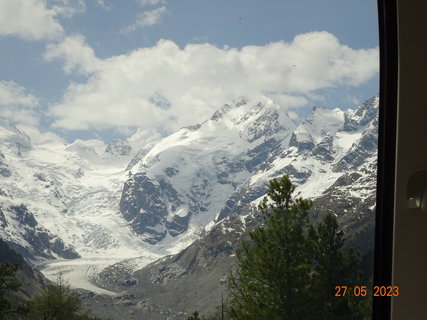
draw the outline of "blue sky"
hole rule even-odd
[[[99,137],[107,141],[117,136],[126,137],[138,132],[136,136],[143,139],[157,132],[167,134],[181,127],[202,121],[224,103],[240,96],[246,96],[256,100],[259,95],[266,95],[287,107],[295,115],[304,115],[315,105],[346,108],[352,107],[378,93],[378,38],[376,0],[368,0],[120,0],[0,0],[0,115],[41,137],[43,132],[53,132],[69,141],[78,138]]]

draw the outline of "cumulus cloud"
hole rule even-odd
[[[1,116],[12,120],[16,122],[27,124],[38,124],[38,118],[34,109],[38,104],[38,99],[34,95],[27,93],[25,88],[19,85],[12,81],[0,81],[0,114]]]
[[[57,10],[47,8],[44,1],[36,0],[0,0],[0,35],[18,36],[28,40],[53,39],[58,37],[63,33],[63,29],[55,18]]]
[[[83,36],[79,35],[65,37],[61,42],[49,44],[43,58],[49,61],[58,58],[64,59],[64,71],[67,73],[71,73],[72,71],[76,71],[82,74],[88,74],[100,70],[101,68],[102,61],[97,58],[96,57],[93,49],[86,44]]]
[[[0,36],[16,36],[24,39],[33,41],[38,40],[58,40],[63,36],[64,31],[57,18],[62,17],[69,18],[79,13],[85,12],[86,8],[85,0],[0,0]]]
[[[142,28],[158,24],[162,21],[163,17],[167,14],[168,10],[164,6],[159,8],[142,12],[137,15],[135,23],[126,27],[121,30],[121,33],[126,34],[134,31],[140,28]]]
[[[65,71],[77,70],[87,75],[87,81],[80,83],[71,83],[61,101],[50,108],[50,115],[55,119],[53,125],[67,130],[90,129],[106,129],[124,127],[162,128],[170,131],[204,120],[222,104],[237,97],[242,96],[255,99],[263,94],[289,107],[298,107],[307,104],[305,97],[315,94],[317,90],[347,86],[358,86],[378,74],[378,48],[355,50],[340,43],[336,37],[326,32],[313,32],[299,35],[291,42],[278,41],[262,46],[246,46],[240,49],[226,47],[220,48],[210,44],[188,44],[183,49],[170,40],[161,40],[155,46],[136,50],[127,54],[112,57],[103,60],[96,58],[81,38],[67,40],[78,45],[65,45],[66,40],[60,44],[50,47],[46,53],[47,58],[64,58]]]

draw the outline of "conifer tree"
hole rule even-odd
[[[88,312],[83,313],[81,309],[81,302],[72,292],[69,285],[59,276],[55,285],[48,285],[45,293],[29,301],[27,305],[27,310],[29,319],[34,320],[94,320],[99,318],[90,316]]]
[[[13,292],[17,291],[21,284],[16,280],[15,274],[17,270],[17,266],[5,264],[6,263],[0,263],[0,320],[7,319],[18,311],[13,308],[9,300],[6,296]]]
[[[359,258],[351,248],[345,253],[343,249],[345,239],[344,234],[339,228],[336,217],[329,213],[320,224],[315,229],[311,224],[309,228],[309,238],[311,242],[313,267],[312,280],[312,284],[313,290],[316,294],[312,296],[313,303],[317,303],[317,315],[319,320],[339,319],[354,320],[364,319],[366,316],[366,306],[368,298],[367,292],[362,291],[359,297],[354,297],[354,287],[357,286],[361,289],[363,284],[360,283],[361,275],[359,268],[360,262]],[[336,286],[341,286],[346,285],[350,290],[344,297],[335,297]]]
[[[200,316],[199,318],[199,314],[196,310],[191,316],[187,317],[187,320],[201,320]]]
[[[309,223],[308,211],[312,205],[312,201],[292,198],[294,189],[288,177],[284,176],[281,180],[273,179],[270,183],[269,191],[259,206],[259,211],[264,219],[264,225],[250,233],[250,240],[243,242],[242,249],[237,252],[238,269],[230,275],[228,285],[230,319],[240,320],[356,320],[369,318],[366,298],[355,297],[350,293],[343,297],[335,297],[335,286],[352,286],[359,283],[358,258],[350,249],[346,254],[343,250],[344,234],[340,231],[335,215],[327,215],[316,228]]]
[[[308,224],[308,210],[312,205],[311,201],[302,199],[292,199],[294,189],[288,177],[284,176],[281,180],[273,179],[270,183],[270,187],[268,193],[259,206],[259,210],[265,221],[265,226],[257,228],[250,235],[250,241],[244,242],[241,250],[237,253],[238,269],[229,279],[229,294],[230,312],[233,319],[257,320],[264,319],[306,319],[309,313],[307,298],[310,282],[308,275],[310,271],[310,258],[309,254],[306,228]]]

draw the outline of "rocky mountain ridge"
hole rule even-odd
[[[322,192],[337,184],[341,176],[364,165],[371,166],[359,172],[359,176],[373,174],[376,152],[377,118],[378,98],[374,97],[363,104],[358,109],[344,111],[337,109],[314,108],[310,115],[297,124],[287,115],[286,110],[268,100],[253,104],[242,99],[223,107],[205,122],[190,128],[184,128],[162,140],[148,151],[130,169],[131,176],[125,183],[120,203],[120,210],[125,219],[129,221],[134,231],[144,237],[145,241],[155,244],[168,237],[175,237],[185,233],[198,235],[208,223],[219,221],[251,204],[265,194],[268,180],[286,174],[290,176],[300,195],[312,198],[320,197]],[[375,187],[373,179],[369,179],[369,185],[358,189],[361,193],[370,194]]]

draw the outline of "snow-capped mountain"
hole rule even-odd
[[[239,213],[246,206],[256,202],[266,191],[268,180],[286,174],[290,175],[299,195],[313,199],[321,196],[323,192],[335,185],[344,174],[365,166],[365,170],[360,169],[360,177],[375,174],[378,97],[365,102],[359,109],[345,111],[338,109],[314,108],[311,114],[297,124],[289,116],[284,108],[267,99],[261,102],[253,103],[241,99],[224,106],[203,123],[182,129],[162,140],[144,154],[130,169],[130,177],[125,183],[120,203],[121,213],[130,223],[135,232],[142,235],[147,242],[155,244],[167,238],[183,235],[197,237],[206,226],[219,221],[234,213]],[[362,198],[374,193],[375,184],[371,178],[369,186],[364,185],[358,192],[355,186],[352,191]]]
[[[209,313],[220,304],[227,276],[236,263],[235,253],[248,233],[262,222],[255,208],[267,188],[267,180],[288,173],[296,186],[297,195],[315,200],[310,216],[314,222],[330,211],[335,214],[348,239],[346,245],[358,250],[364,258],[369,259],[369,251],[373,249],[376,172],[378,96],[367,101],[355,110],[314,108],[311,114],[298,124],[288,121],[292,132],[276,130],[267,150],[264,144],[271,136],[261,140],[249,142],[243,128],[234,128],[239,132],[238,139],[233,140],[234,163],[239,162],[241,166],[228,166],[231,173],[239,172],[246,179],[232,180],[235,176],[202,164],[198,168],[210,168],[214,181],[219,184],[218,171],[229,177],[234,189],[224,196],[221,209],[211,213],[209,205],[205,213],[215,219],[208,223],[198,239],[179,253],[169,255],[138,269],[138,259],[129,259],[107,267],[97,275],[96,282],[100,287],[120,293],[116,306],[126,305],[130,314],[136,319],[143,317],[151,319],[185,319],[194,309]],[[132,169],[134,176],[151,178],[150,185],[173,183],[168,181],[171,159],[166,166],[162,166],[165,153],[178,159],[185,158],[185,150],[175,149],[175,144],[168,144],[165,138],[159,151],[152,153],[156,170],[151,169],[144,159],[151,152],[146,153]],[[224,127],[218,135],[207,136],[202,126],[208,125],[212,118],[190,131],[184,128],[186,145],[193,153],[185,159],[194,159],[209,164],[216,155],[205,151],[217,147],[215,139],[227,134]],[[146,178],[136,180],[131,176],[127,183],[132,182],[124,191],[121,201],[125,201],[129,196],[132,203],[136,203],[129,190],[140,187],[140,194],[144,193]],[[175,177],[188,181],[197,178],[197,171],[184,171],[177,162],[174,167]],[[168,204],[171,198],[167,194],[159,193],[152,187],[150,195],[159,205]],[[197,221],[193,216],[201,215],[200,211],[189,211],[188,228],[175,238],[184,237],[186,232],[191,233]],[[236,112],[244,105],[240,103],[222,109],[219,115],[227,121],[229,111]],[[270,113],[285,111],[274,104],[264,105],[263,111]],[[171,237],[168,226],[160,216],[157,228],[167,233],[165,237]],[[246,162],[251,163],[256,156],[264,158],[252,172]],[[179,134],[172,141],[178,146],[183,143]],[[204,147],[200,141],[209,141],[209,147]],[[183,201],[195,201],[184,194]],[[144,229],[134,228],[141,233],[147,237]],[[255,106],[247,103],[245,112]],[[203,200],[213,195],[203,193]],[[148,239],[152,240],[152,233],[148,231]],[[140,215],[147,215],[146,211],[140,210]],[[370,272],[369,262],[365,271]],[[271,107],[275,112],[267,111]],[[166,205],[162,208],[173,208]],[[144,182],[137,186],[138,181]]]
[[[0,125],[0,222],[1,226],[0,235],[11,246],[26,257],[37,260],[41,258],[77,258],[83,256],[102,254],[103,250],[120,250],[124,247],[139,247],[138,241],[124,219],[118,215],[118,205],[123,183],[126,179],[125,167],[132,157],[128,155],[131,148],[125,142],[117,140],[108,145],[99,140],[78,140],[71,144],[66,144],[54,140],[41,144],[34,145],[26,134],[5,120]]]
[[[207,260],[220,267],[210,273],[213,294],[218,292],[217,283],[234,260],[232,255],[241,235],[254,225],[254,209],[266,192],[269,180],[288,174],[296,187],[296,195],[314,200],[313,219],[327,212],[334,212],[348,235],[352,235],[362,250],[372,244],[373,212],[375,205],[378,97],[373,97],[354,110],[314,108],[309,116],[297,122],[288,115],[287,109],[266,98],[255,102],[243,99],[238,99],[222,107],[203,123],[181,129],[162,139],[152,139],[139,150],[128,141],[114,140],[108,145],[99,140],[78,140],[68,145],[56,138],[33,144],[29,136],[6,121],[0,123],[0,237],[15,249],[34,260],[60,258],[56,261],[48,260],[42,266],[44,274],[53,279],[60,268],[72,286],[109,294],[131,287],[138,291],[138,280],[133,274],[148,264],[168,255],[177,254],[141,270],[141,274],[153,273],[153,284],[162,292],[164,277],[186,281],[184,277],[205,268]],[[226,265],[217,261],[215,257],[221,257]],[[104,268],[121,260],[119,264]],[[105,287],[101,289],[93,280]]]
[[[136,232],[144,236],[149,243],[156,243],[167,237],[174,237],[184,233],[198,235],[208,223],[214,221],[226,204],[228,198],[250,178],[254,171],[260,169],[276,148],[287,145],[291,134],[296,125],[283,108],[268,101],[252,104],[241,99],[230,105],[225,105],[209,119],[201,124],[184,128],[160,141],[139,160],[130,170],[131,176],[125,183],[119,209]]]
[[[67,258],[75,258],[79,256],[72,246],[65,245],[62,239],[40,223],[26,205],[33,195],[33,190],[26,188],[28,180],[38,181],[41,189],[43,189],[45,195],[49,195],[51,206],[61,206],[60,192],[54,184],[43,173],[39,172],[35,169],[31,174],[31,178],[24,180],[21,177],[28,174],[28,166],[24,165],[22,168],[18,165],[19,160],[27,156],[27,154],[33,151],[30,139],[26,134],[6,121],[1,121],[0,124],[0,168],[1,179],[0,194],[0,223],[1,227],[0,234],[2,238],[8,241],[12,248],[23,254],[27,257],[39,256],[44,257],[59,256]],[[26,199],[20,202],[19,198]],[[22,190],[19,185],[23,186]]]

